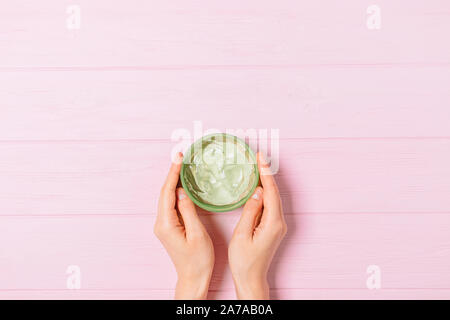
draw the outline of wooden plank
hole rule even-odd
[[[281,138],[372,137],[450,137],[450,129],[448,125],[450,98],[450,67],[348,67],[337,67],[271,70],[234,69],[222,70],[152,70],[148,71],[74,72],[0,72],[0,85],[1,116],[0,140],[65,140],[170,139],[175,130],[184,129],[194,132],[194,121],[201,121],[202,130],[214,128],[224,131],[228,129],[279,129]]]
[[[173,299],[174,295],[174,290],[86,290],[80,289],[42,290],[0,290],[0,299],[3,300],[121,300],[125,299],[138,300],[158,300]],[[223,295],[229,296],[231,299],[232,291],[223,292]]]
[[[2,69],[54,67],[83,67],[106,68],[117,66],[177,66],[276,65],[404,63],[449,63],[450,44],[437,35],[443,34],[450,29],[449,4],[446,0],[414,1],[395,1],[381,0],[376,3],[381,11],[381,30],[369,30],[366,25],[368,17],[367,10],[370,4],[356,0],[341,2],[329,1],[301,2],[294,0],[277,1],[271,0],[259,1],[253,0],[245,2],[234,0],[225,3],[206,1],[154,1],[132,0],[126,2],[94,1],[82,0],[75,2],[81,9],[80,30],[67,29],[67,7],[71,4],[53,0],[44,3],[18,0],[3,7],[0,15],[1,27],[0,48]]]
[[[450,170],[447,164],[450,159],[450,139],[428,139],[314,140],[281,140],[278,158],[279,171],[276,175],[286,214],[323,212],[347,213],[370,212],[450,212]],[[0,171],[2,178],[0,182],[0,215],[69,215],[110,214],[127,215],[155,214],[157,200],[170,163],[170,152],[176,143],[140,141],[110,142],[44,142],[0,143]]]
[[[269,280],[272,288],[287,289],[324,289],[366,289],[366,270],[369,265],[379,265],[381,272],[381,285],[383,289],[396,290],[426,290],[430,289],[445,290],[450,289],[450,240],[448,236],[450,214],[410,214],[407,219],[402,214],[310,214],[297,216],[287,216],[288,235],[274,259],[270,273]],[[67,270],[68,265],[78,265],[81,271],[81,287],[85,290],[150,290],[172,289],[176,280],[175,272],[167,254],[152,232],[154,216],[128,217],[1,217],[0,232],[0,290],[66,290]],[[228,290],[233,288],[231,277],[227,264],[227,244],[239,215],[235,213],[201,216],[212,237],[216,250],[216,265],[211,286],[211,290]]]
[[[350,299],[354,300],[367,299],[375,300],[394,299],[422,299],[447,300],[450,296],[450,289],[438,290],[421,289],[417,290],[411,289],[382,289],[378,290],[358,289],[328,289],[324,290],[306,289],[271,289],[271,299],[294,299],[307,300]],[[154,299],[152,300],[172,299],[174,296],[174,290],[100,290],[62,290],[0,290],[0,299],[4,300],[17,299],[37,299],[41,300],[68,299],[72,300],[85,299],[97,299],[120,300],[124,299],[143,300]],[[213,291],[210,290],[208,299],[228,299],[232,300],[236,298],[235,292],[232,288],[227,290]]]

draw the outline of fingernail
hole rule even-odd
[[[180,152],[179,152],[175,155],[174,162],[174,163],[178,164],[182,162],[183,158],[183,154]]]
[[[185,190],[179,189],[177,193],[178,199],[178,200],[182,200],[186,198],[186,195],[184,191]]]
[[[265,157],[262,152],[259,153],[260,157],[260,162],[265,165],[267,164],[267,161]]]
[[[252,196],[253,199],[258,200],[260,199],[260,195],[261,191],[258,187]]]

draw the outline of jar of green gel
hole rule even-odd
[[[233,210],[242,206],[249,198],[253,193],[259,181],[259,174],[256,162],[255,154],[245,142],[235,136],[223,133],[218,133],[205,136],[194,142],[184,156],[180,176],[182,185],[190,199],[198,206],[205,210],[215,212],[224,212]]]

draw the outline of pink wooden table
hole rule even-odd
[[[171,299],[176,278],[171,262],[152,232],[159,190],[169,165],[173,131],[182,128],[192,130],[194,121],[201,121],[204,128],[232,129],[237,128],[280,129],[279,171],[276,176],[282,196],[289,232],[273,263],[270,276],[273,297],[285,299],[322,298],[409,298],[450,298],[450,11],[449,0],[308,1],[242,0],[215,1],[193,0],[62,1],[58,0],[33,1],[17,0],[1,4],[0,18],[0,298],[104,298]],[[201,215],[216,245],[217,263],[211,286],[210,298],[235,298],[226,258],[227,243],[240,212],[230,213]],[[376,275],[376,289],[370,284]]]

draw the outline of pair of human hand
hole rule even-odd
[[[273,257],[287,230],[278,189],[269,167],[262,154],[258,153],[258,166],[262,187],[257,187],[254,193],[246,203],[239,221],[235,228],[228,250],[228,257],[238,299],[269,299],[269,287],[267,281],[267,273]],[[175,293],[175,299],[206,299],[214,265],[214,249],[212,241],[197,213],[195,205],[186,194],[183,188],[177,188],[178,181],[182,163],[183,156],[180,152],[171,167],[159,198],[157,219],[154,228],[154,232],[166,249],[175,266],[178,277]]]

